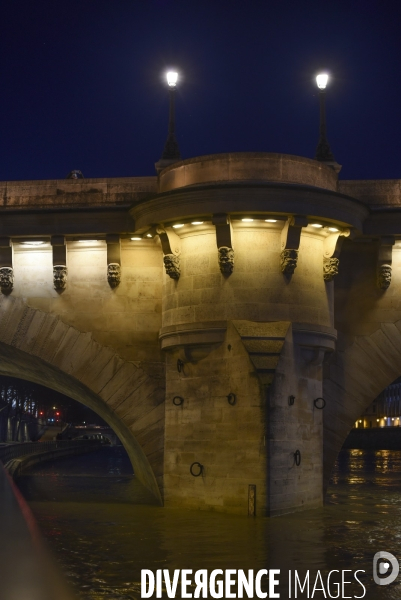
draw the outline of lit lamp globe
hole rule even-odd
[[[167,83],[170,88],[172,88],[176,87],[177,82],[178,78],[178,73],[174,71],[168,71],[166,74]]]
[[[316,75],[316,79],[317,87],[322,90],[323,90],[326,88],[328,81],[329,78],[327,74],[324,73]]]

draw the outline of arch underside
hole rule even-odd
[[[324,486],[326,490],[335,461],[348,434],[355,422],[378,395],[389,385],[401,375],[401,320],[394,323],[382,323],[380,327],[370,335],[350,337],[339,332],[336,351],[325,366],[325,373],[323,387],[324,397],[327,402],[324,412]]]
[[[129,455],[136,476],[161,504],[162,502],[164,434],[164,389],[160,387],[160,380],[151,377],[135,364],[121,359],[112,348],[102,346],[94,341],[90,333],[83,333],[61,321],[56,315],[29,308],[22,299],[3,296],[0,300],[0,374],[16,377],[46,386],[79,401],[99,414],[115,431]]]

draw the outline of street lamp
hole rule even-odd
[[[316,151],[315,160],[324,162],[335,169],[337,173],[340,171],[341,167],[335,160],[327,139],[326,128],[326,114],[325,103],[326,89],[329,78],[328,73],[321,73],[316,76],[316,83],[319,90],[320,116],[320,133],[318,145]]]
[[[175,88],[178,80],[178,73],[174,71],[168,71],[166,74],[166,78],[168,86],[171,88]]]
[[[180,160],[181,157],[177,140],[175,134],[175,97],[178,78],[178,73],[175,71],[168,71],[166,74],[166,79],[169,90],[169,118],[168,135],[161,158],[155,165],[156,169],[158,173],[166,167]]]

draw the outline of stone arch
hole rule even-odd
[[[356,336],[350,339],[340,332],[337,343],[337,350],[325,366],[325,375],[323,387],[324,397],[327,403],[324,412],[324,487],[327,487],[336,458],[352,426],[362,413],[383,390],[401,375],[401,320],[394,323],[384,323],[370,335]]]
[[[17,377],[41,384],[72,397],[96,411],[116,432],[128,453],[137,477],[161,504],[163,485],[164,416],[165,392],[158,379],[152,377],[134,363],[123,360],[112,348],[103,346],[93,340],[91,333],[84,333],[66,324],[56,315],[28,307],[22,298],[2,296],[0,300],[0,374]]]

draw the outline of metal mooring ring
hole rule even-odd
[[[180,359],[178,359],[177,362],[177,369],[179,373],[181,373],[183,369],[184,365],[184,362]]]
[[[288,403],[291,407],[294,404],[295,400],[295,396],[291,395],[288,398]]]
[[[191,475],[195,477],[199,477],[203,472],[203,465],[199,462],[193,462],[190,467],[190,471]],[[199,468],[199,472],[194,474],[193,467],[196,466]]]
[[[324,398],[320,397],[314,400],[314,407],[320,410],[324,409],[326,405],[326,402]],[[322,402],[319,402],[320,401]]]
[[[236,404],[236,395],[234,393],[230,393],[229,395],[228,393],[227,399],[228,403],[233,406]]]
[[[175,396],[173,399],[173,403],[175,406],[179,406],[183,404],[184,400],[183,398],[179,396]]]
[[[296,466],[300,466],[301,462],[301,454],[299,450],[296,450],[294,454],[294,458],[295,464]]]

